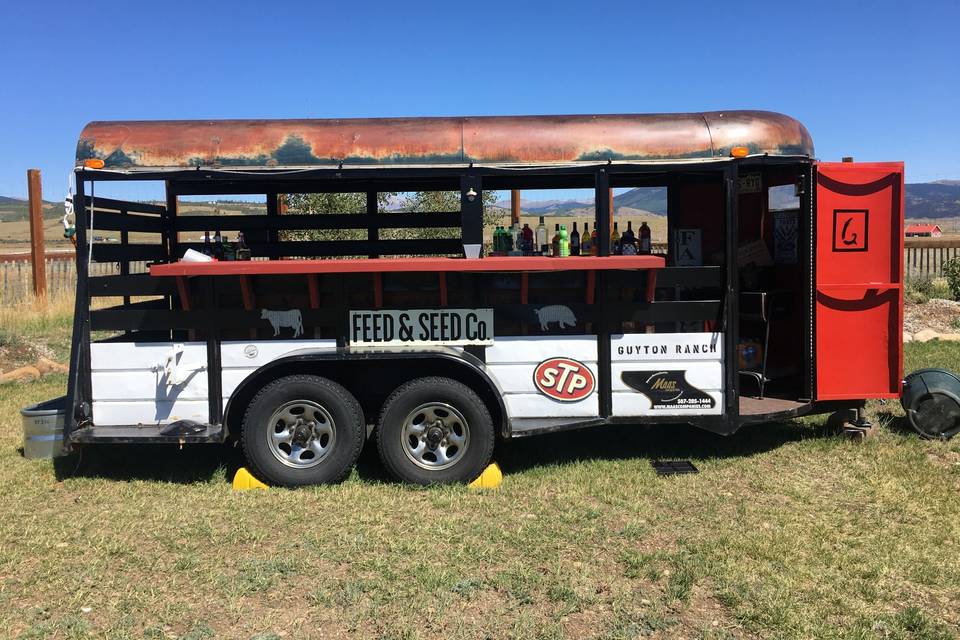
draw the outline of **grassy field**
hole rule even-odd
[[[623,427],[537,438],[502,446],[496,455],[507,476],[499,491],[475,492],[458,487],[415,489],[387,481],[368,446],[355,473],[342,486],[233,493],[228,482],[241,461],[236,450],[224,446],[99,448],[53,462],[22,459],[19,407],[64,393],[65,375],[0,389],[0,638],[439,638],[956,638],[960,614],[960,438],[951,443],[926,442],[905,430],[893,403],[870,407],[884,427],[876,437],[860,445],[835,434],[818,421],[757,426],[723,439],[685,427]],[[62,310],[48,314],[0,311],[0,325],[10,340],[43,341],[61,358],[69,343],[67,314]],[[960,345],[910,344],[906,369],[930,366],[960,367]],[[648,464],[655,457],[692,458],[701,474],[658,479]]]

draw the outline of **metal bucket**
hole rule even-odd
[[[946,370],[930,368],[916,371],[908,375],[904,381],[901,402],[911,425],[925,437],[937,439],[949,439],[960,431],[960,377]]]
[[[29,406],[21,410],[23,429],[23,446],[25,458],[51,458],[64,455],[63,444],[63,434],[66,411],[66,397],[61,397]]]

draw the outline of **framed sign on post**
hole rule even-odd
[[[793,210],[774,211],[774,261],[778,264],[796,264],[798,259],[798,210]]]
[[[676,249],[676,257],[675,262],[676,266],[703,266],[702,254],[701,229],[677,229],[674,236]]]

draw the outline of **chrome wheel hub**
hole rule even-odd
[[[465,454],[469,445],[469,426],[462,414],[454,407],[445,403],[435,402],[420,405],[408,414],[404,421],[401,431],[401,445],[408,459],[416,465],[427,470],[440,470],[456,464]]]
[[[269,448],[274,457],[284,465],[296,468],[308,468],[318,465],[329,453],[333,447],[336,433],[335,424],[329,412],[316,402],[300,399],[285,403],[272,414],[266,436]]]

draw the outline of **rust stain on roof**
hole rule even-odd
[[[782,114],[759,111],[733,111],[680,114],[468,117],[456,118],[415,118],[92,122],[83,129],[77,146],[77,165],[89,158],[104,159],[106,169],[218,167],[300,167],[348,165],[415,165],[477,163],[540,164],[568,162],[705,158],[727,157],[732,146],[747,146],[752,153],[813,156],[812,138],[800,122]]]

